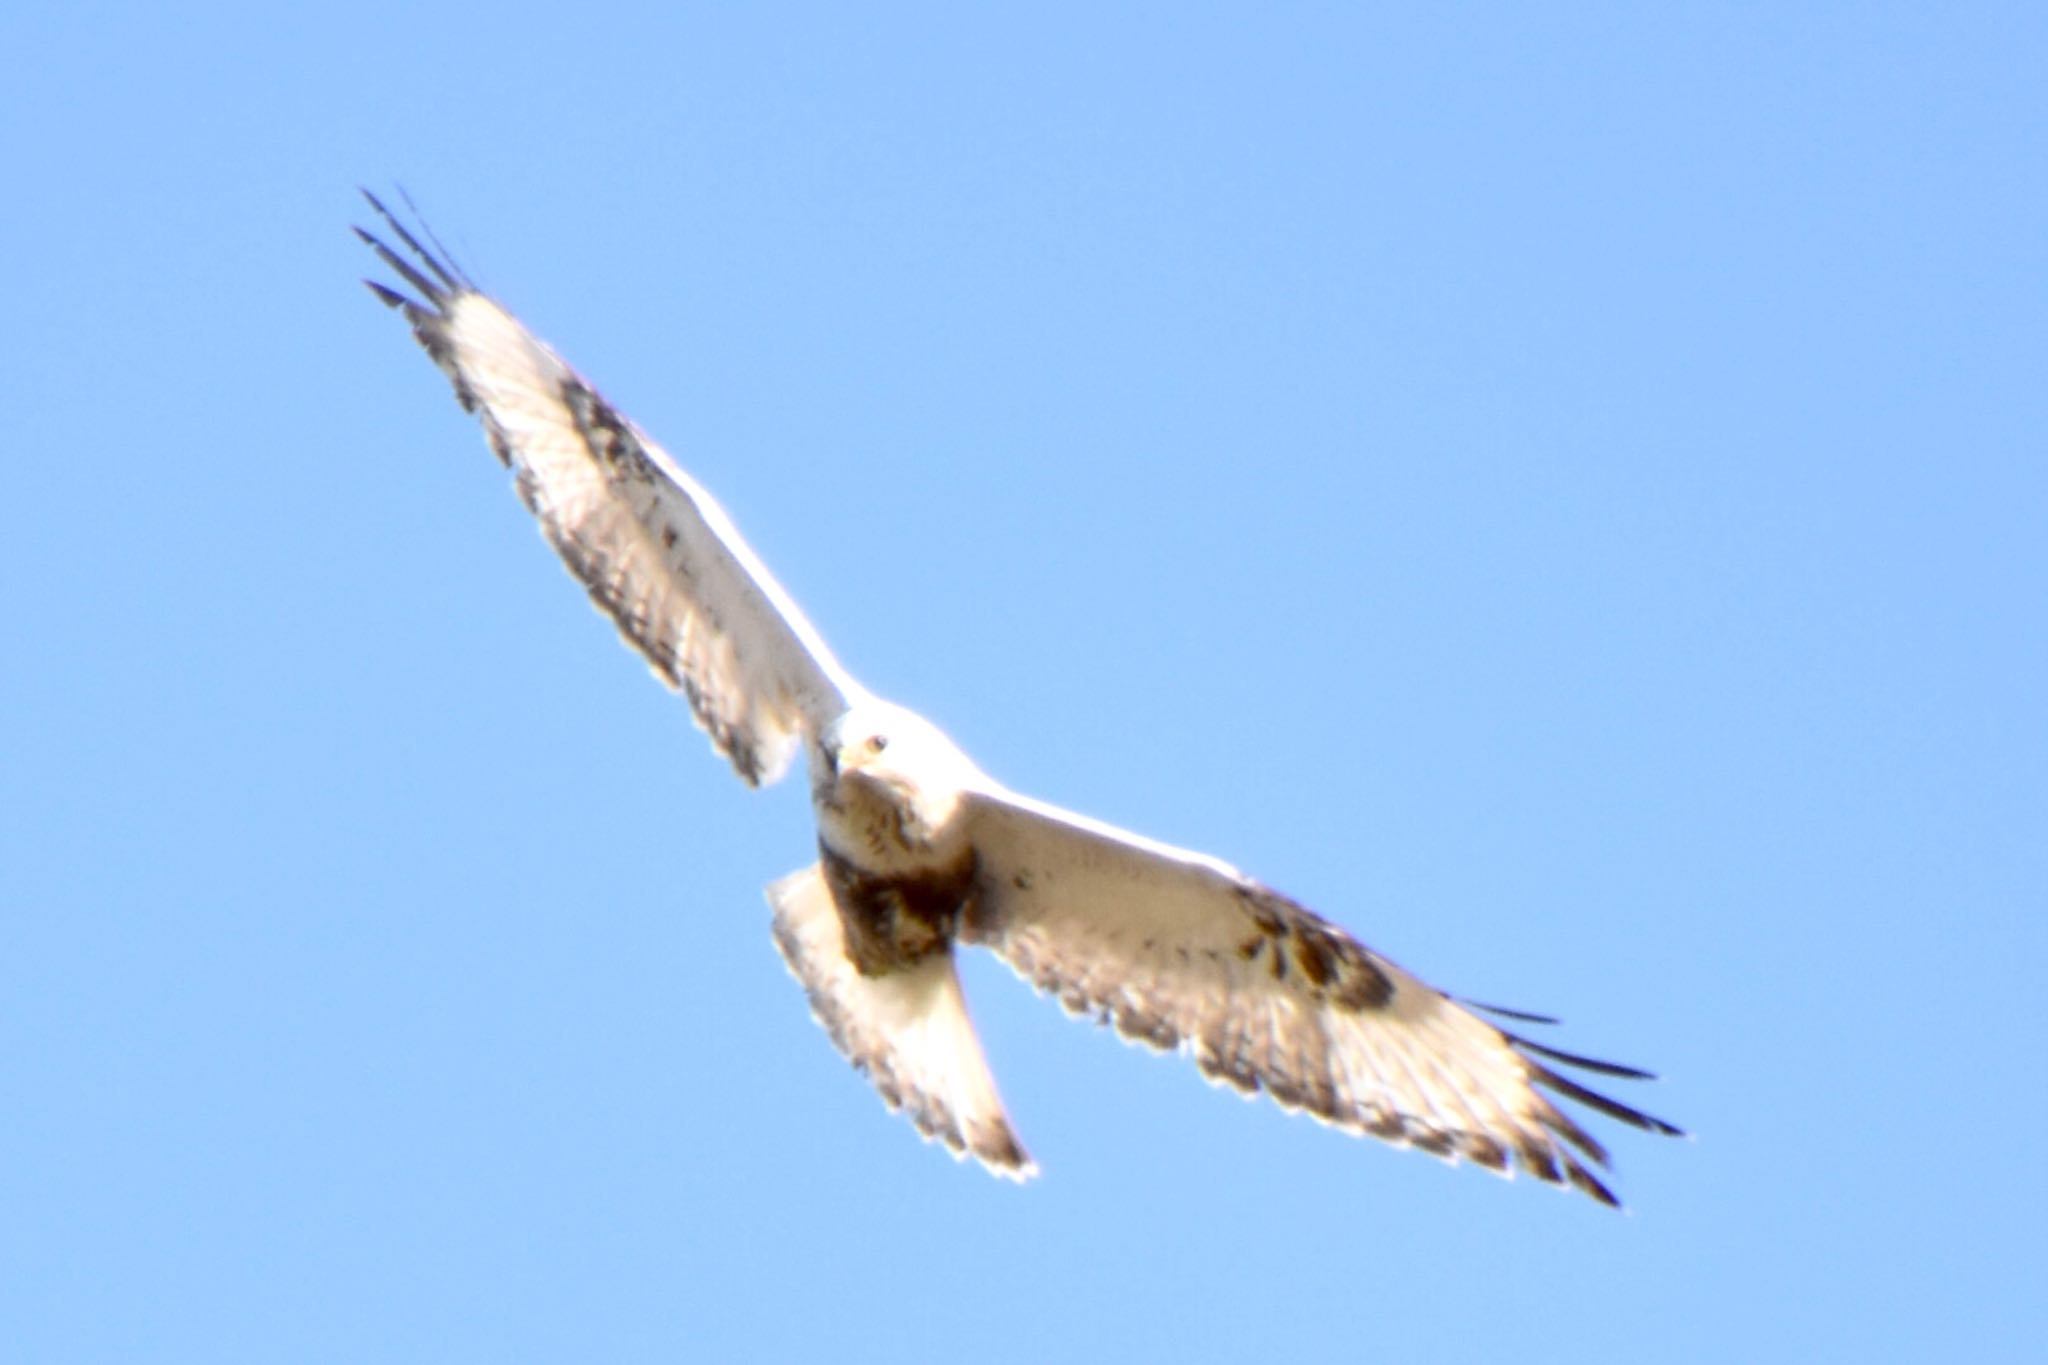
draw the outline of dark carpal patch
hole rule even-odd
[[[1354,1011],[1383,1008],[1393,998],[1393,980],[1373,961],[1371,953],[1339,929],[1293,901],[1265,887],[1247,885],[1239,888],[1238,895],[1250,919],[1253,932],[1237,946],[1238,957],[1249,964],[1262,964],[1277,983],[1296,975],[1311,994],[1333,1007]]]
[[[841,915],[848,958],[863,976],[879,976],[914,964],[951,946],[961,915],[971,909],[978,865],[972,851],[951,867],[904,875],[877,875],[861,869],[820,840],[821,866]]]

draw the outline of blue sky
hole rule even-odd
[[[11,4],[2,18],[9,531],[0,545],[0,1331],[21,1360],[1132,1359],[2021,1359],[2042,1337],[2048,855],[2047,27],[2037,6],[1413,7],[1033,6],[1001,17],[949,8],[497,5],[426,13],[370,0],[342,7]],[[1662,1072],[1630,1096],[1698,1132],[1685,1144],[1609,1128],[1628,1214],[1328,1133],[1071,1022],[988,961],[969,970],[976,1014],[1041,1181],[1014,1189],[919,1144],[833,1053],[771,949],[760,887],[810,856],[801,784],[746,793],[559,570],[439,377],[360,286],[360,184],[407,186],[464,264],[702,477],[864,680],[932,716],[1012,786],[1243,865],[1451,991],[1564,1015],[1558,1043]]]

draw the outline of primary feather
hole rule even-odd
[[[923,718],[875,698],[850,677],[707,492],[543,343],[370,195],[398,248],[359,227],[356,231],[411,292],[369,281],[449,378],[564,563],[661,679],[684,692],[711,741],[750,785],[777,780],[801,747],[808,759],[821,858],[768,887],[775,942],[834,1044],[924,1135],[1015,1179],[1036,1171],[1012,1130],[967,1013],[954,959],[956,944],[984,946],[1066,1007],[1153,1048],[1189,1051],[1205,1076],[1350,1131],[1578,1189],[1610,1205],[1605,1149],[1554,1101],[1569,1100],[1646,1131],[1677,1134],[1678,1128],[1586,1087],[1556,1067],[1639,1080],[1648,1073],[1563,1052],[1504,1031],[1362,944],[1336,925],[1215,859],[1171,847],[1007,791]],[[1492,1011],[1527,1024],[1544,1017]]]
[[[502,308],[421,244],[373,195],[369,201],[425,268],[424,272],[362,228],[357,233],[416,290],[417,299],[371,281],[373,292],[407,317],[418,340],[453,383],[458,399],[481,418],[490,447],[513,473],[516,490],[568,567],[663,681],[685,693],[699,722],[749,785],[780,778],[802,739],[844,710],[855,688],[811,625],[746,544],[716,501],[581,377]]]

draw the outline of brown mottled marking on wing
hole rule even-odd
[[[1258,936],[1239,945],[1238,955],[1248,961],[1262,956],[1275,982],[1286,981],[1291,963],[1312,995],[1335,1008],[1357,1011],[1384,1008],[1393,996],[1393,983],[1373,961],[1371,953],[1347,935],[1292,900],[1256,883],[1240,882],[1235,889]]]
[[[1562,1076],[1542,1059],[1626,1077],[1640,1073],[1541,1048],[1504,1033],[1302,905],[1224,865],[1005,792],[978,796],[972,807],[981,892],[959,924],[961,941],[985,945],[1071,1012],[1108,1023],[1123,1037],[1157,1048],[1187,1050],[1205,1077],[1249,1095],[1263,1090],[1281,1104],[1338,1127],[1505,1174],[1514,1169],[1610,1203],[1613,1195],[1594,1173],[1607,1154],[1545,1091],[1656,1133],[1677,1130]]]
[[[358,235],[418,297],[369,281],[375,296],[403,314],[420,344],[453,385],[459,403],[479,416],[492,451],[513,471],[517,492],[573,575],[662,680],[685,693],[697,721],[749,785],[773,781],[785,770],[806,735],[821,732],[860,690],[740,536],[716,501],[570,367],[371,196],[370,201],[404,251],[359,228]]]

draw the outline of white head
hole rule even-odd
[[[981,772],[950,739],[923,717],[893,704],[865,698],[840,715],[818,738],[813,767],[813,791],[822,822],[837,826],[846,834],[886,823],[921,841],[940,842],[963,792],[988,784]]]

